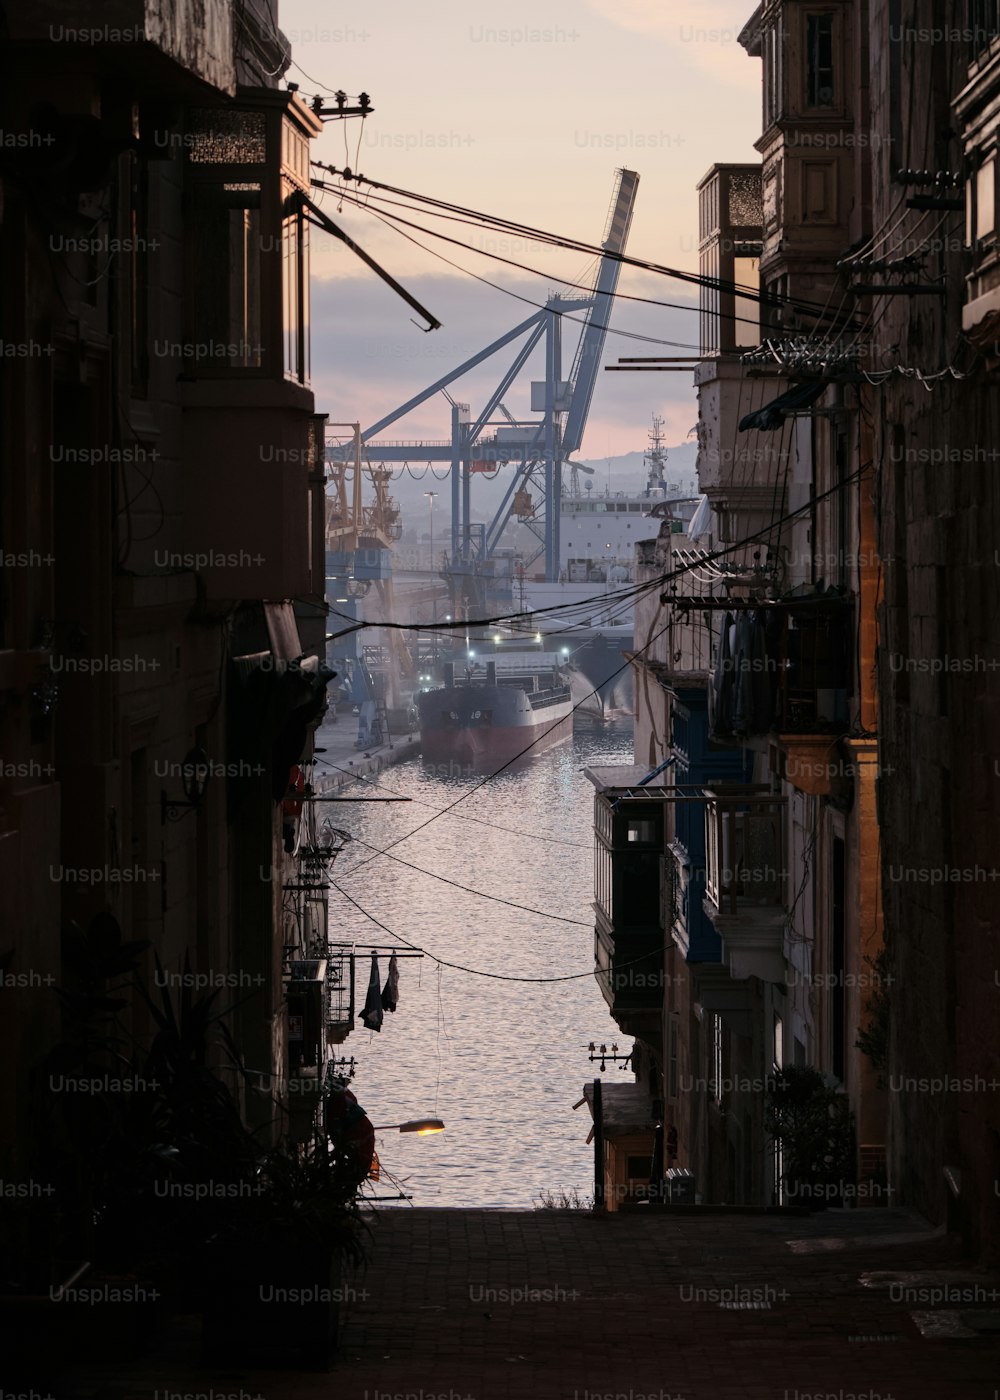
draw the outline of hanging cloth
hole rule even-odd
[[[398,1002],[398,965],[395,953],[390,958],[386,982],[381,995],[381,1004],[383,1009],[390,1012],[395,1012]]]
[[[372,952],[370,979],[364,1009],[360,1014],[360,1018],[367,1029],[380,1032],[383,1018],[379,969],[377,953]]]

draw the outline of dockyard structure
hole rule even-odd
[[[309,147],[322,122],[294,92],[277,88],[291,54],[267,0],[173,7],[133,0],[92,9],[42,2],[8,13],[0,117],[3,132],[0,489],[3,559],[0,611],[0,883],[4,913],[4,1060],[25,1070],[4,1079],[0,1142],[5,1177],[17,1181],[29,1151],[29,1071],[64,1032],[56,990],[80,991],[80,954],[66,956],[66,929],[90,930],[95,992],[115,940],[110,914],[127,941],[147,941],[137,971],[154,998],[217,991],[250,1077],[230,1077],[250,1126],[280,1132],[290,1100],[298,1132],[312,1119],[324,1077],[326,985],[314,988],[326,944],[325,903],[299,894],[310,845],[308,787],[312,729],[325,707],[323,431],[309,382],[308,243],[303,201],[309,190]],[[146,1003],[135,995],[123,1017],[140,1040],[154,1029]]]

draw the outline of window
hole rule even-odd
[[[307,384],[309,377],[309,244],[305,202],[309,189],[309,130],[312,118],[290,93],[267,102],[267,109],[195,109],[190,112],[186,134],[188,219],[190,229],[186,355],[198,377],[246,370]]]
[[[975,177],[975,192],[974,241],[978,242],[992,235],[995,229],[995,202],[996,160],[995,156],[984,162],[977,171]]]
[[[651,820],[643,821],[629,821],[627,831],[627,839],[630,844],[651,844],[657,840],[657,827],[655,822]]]
[[[595,894],[596,902],[610,920],[613,914],[612,905],[612,854],[602,842],[597,841],[595,847]]]
[[[719,349],[719,327],[720,293],[718,284],[719,274],[719,243],[714,241],[702,251],[700,258],[700,275],[708,281],[703,282],[700,292],[700,323],[701,327],[700,346],[702,355],[717,353]]]
[[[834,106],[833,33],[833,13],[806,15],[806,88],[805,105],[809,108]]]
[[[775,1071],[780,1071],[783,1066],[783,1024],[782,1017],[775,1012],[773,1019],[773,1067]]]
[[[763,96],[764,100],[763,127],[765,131],[779,118],[782,112],[783,56],[784,35],[779,24],[775,24],[764,33],[762,46],[763,68]]]
[[[286,214],[282,227],[282,292],[285,377],[307,384],[310,375],[309,354],[309,225],[303,215],[303,207],[293,190],[288,193],[285,202]]]
[[[205,367],[239,369],[262,367],[261,289],[262,285],[261,185],[255,182],[225,183],[198,182],[192,193],[193,217],[192,227],[199,231],[193,242],[194,276],[192,305],[193,315],[193,352],[200,373]]]
[[[743,348],[758,346],[760,340],[760,305],[755,299],[742,296],[737,292],[734,296],[733,338],[735,346]],[[735,256],[733,263],[733,281],[736,287],[748,288],[758,293],[760,286],[759,257]]]

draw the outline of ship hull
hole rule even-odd
[[[481,769],[505,765],[522,756],[529,758],[566,739],[572,732],[573,701],[568,686],[560,686],[530,697],[524,691],[514,687],[488,686],[452,687],[420,693],[416,698],[419,716],[422,759],[425,763],[444,764],[461,769]]]
[[[632,634],[620,632],[612,635],[596,633],[590,638],[585,637],[576,647],[573,663],[585,686],[593,693],[585,708],[605,718],[620,714],[634,714],[634,679],[632,669],[626,660],[626,653],[632,650],[634,645]]]

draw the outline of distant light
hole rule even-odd
[[[452,619],[452,615],[448,614],[447,613],[445,620],[447,621],[451,621]]]
[[[397,1130],[402,1133],[416,1133],[421,1136],[444,1131],[445,1126],[442,1119],[434,1117],[428,1117],[408,1121],[404,1123],[395,1125],[384,1125],[376,1127],[374,1131],[382,1131]]]
[[[535,642],[542,642],[542,635],[540,632],[536,632],[535,637]]]
[[[501,643],[502,639],[501,635],[497,634],[493,639],[495,643]]]
[[[339,597],[334,600],[339,603],[344,603],[350,600],[346,597]]]
[[[468,650],[468,659],[474,659],[476,654],[474,650]]]
[[[569,648],[564,646],[561,650],[561,655],[569,655]]]

